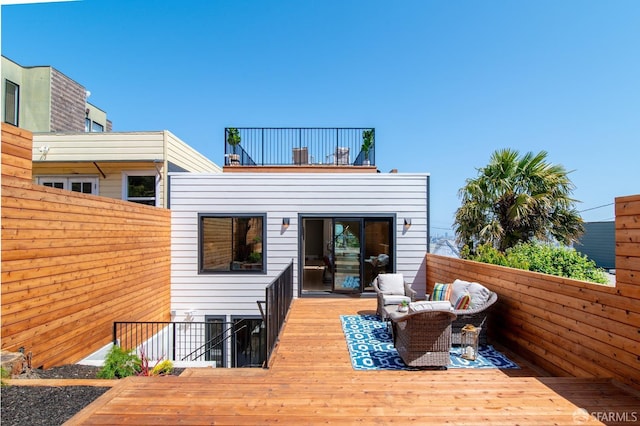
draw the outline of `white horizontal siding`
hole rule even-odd
[[[197,320],[203,320],[205,315],[257,315],[256,300],[264,300],[264,288],[294,260],[294,294],[297,294],[298,266],[299,214],[311,214],[357,216],[372,214],[396,215],[396,270],[402,273],[415,289],[423,294],[425,286],[424,258],[427,250],[427,174],[334,174],[261,173],[197,174],[171,173],[172,247],[172,308],[178,313],[191,311]],[[266,214],[266,275],[232,274],[198,274],[198,213],[245,213]],[[291,218],[289,229],[281,230],[282,217]],[[403,229],[404,218],[411,218],[412,225],[405,233]]]
[[[221,172],[222,169],[203,155],[172,134],[171,132],[165,131],[165,134],[167,146],[167,161],[191,172]]]
[[[164,151],[163,132],[142,132],[128,133],[104,132],[102,133],[51,134],[34,134],[33,149],[33,161],[51,161],[55,162],[68,161],[142,161],[164,160]],[[46,145],[49,149],[45,157],[39,149]]]

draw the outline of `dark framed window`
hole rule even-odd
[[[157,184],[155,175],[145,175],[140,172],[125,172],[125,185],[124,189],[125,193],[125,199],[129,201],[152,206],[156,206],[157,196]]]
[[[5,113],[4,122],[17,126],[19,125],[19,86],[16,84],[8,80],[5,80]]]
[[[249,214],[237,215],[220,215],[200,214],[199,219],[199,269],[201,273],[219,272],[248,273],[265,272],[264,254],[265,225],[266,215],[262,214],[258,215]]]

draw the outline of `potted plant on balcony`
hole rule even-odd
[[[369,129],[363,131],[362,135],[363,143],[362,142],[361,150],[364,156],[363,165],[368,166],[370,165],[369,154],[374,145],[375,135],[375,129]]]
[[[230,165],[239,165],[240,161],[239,160],[239,156],[237,153],[236,147],[240,144],[241,140],[238,128],[227,128],[227,142],[232,148],[232,152],[229,156]]]

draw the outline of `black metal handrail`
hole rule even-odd
[[[291,305],[293,298],[293,259],[289,266],[266,288],[265,293],[266,301],[257,301],[262,315],[267,328],[267,337],[266,354],[264,367],[268,368],[271,356],[277,343]],[[262,304],[266,304],[266,310],[263,310]]]
[[[148,359],[152,360],[167,359],[173,361],[202,361],[208,353],[209,361],[216,361],[216,367],[222,367],[226,365],[224,358],[227,341],[249,327],[245,319],[235,322],[137,322],[114,322],[113,329],[113,343],[127,350],[137,350],[143,352]],[[239,365],[237,352],[233,365]],[[265,348],[259,348],[262,353]]]
[[[238,324],[226,322],[222,323],[214,323],[217,325],[223,324],[224,328],[222,331],[208,340],[202,345],[186,355],[182,357],[181,361],[197,361],[202,359],[208,351],[223,344],[235,334],[241,330],[245,329],[247,326],[244,324],[238,328]]]
[[[224,138],[225,150],[225,165],[294,165],[298,166],[315,165],[361,166],[375,165],[375,131],[371,128],[225,128]],[[372,130],[373,142],[369,150],[363,152],[364,132]],[[234,145],[229,144],[229,138],[230,130],[235,134],[239,135],[240,144]]]
[[[227,341],[248,327],[248,323],[252,319],[245,319],[235,322],[223,322],[219,321],[197,322],[190,321],[180,322],[113,322],[113,343],[127,350],[142,350],[149,359],[168,359],[174,361],[198,361],[208,354],[211,358],[213,353],[224,354]],[[266,343],[261,343],[257,351],[251,349],[252,366],[261,365],[266,368],[277,343],[293,299],[293,259],[286,269],[265,288],[265,301],[257,301],[261,315],[266,334]],[[219,356],[220,366],[224,366],[224,355]],[[240,365],[237,358],[240,354],[236,353],[235,366]],[[257,363],[253,355],[264,360]],[[213,333],[217,326],[221,331]]]

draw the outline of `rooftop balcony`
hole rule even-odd
[[[369,128],[225,128],[225,166],[337,166],[345,168],[355,166],[367,167],[375,166],[375,129]]]

